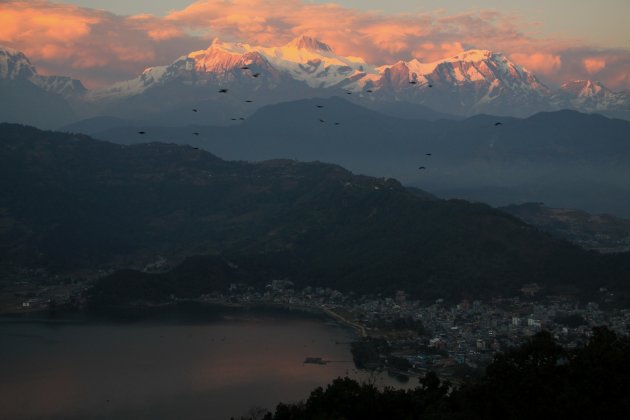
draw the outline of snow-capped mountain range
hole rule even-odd
[[[29,59],[21,52],[8,48],[0,47],[0,80],[16,80],[26,82],[30,82],[48,92],[58,94],[65,96],[80,95],[84,94],[87,90],[80,81],[67,76],[47,76],[39,75],[36,69],[31,63]]]
[[[116,83],[106,88],[89,91],[77,80],[60,76],[40,76],[24,54],[13,50],[0,48],[0,79],[16,79],[27,80],[47,91],[64,95],[76,108],[91,109],[93,113],[111,112],[115,109],[126,109],[119,105],[132,102],[138,113],[165,112],[203,101],[219,101],[226,97],[217,93],[219,89],[255,93],[257,101],[249,110],[265,104],[306,97],[341,95],[360,103],[408,103],[422,105],[447,114],[466,116],[482,113],[515,116],[526,116],[537,112],[568,108],[586,112],[596,112],[630,119],[630,95],[625,92],[613,92],[597,81],[570,81],[557,90],[550,89],[528,70],[512,62],[504,54],[485,50],[471,50],[439,61],[424,63],[415,59],[377,67],[358,57],[337,55],[327,44],[311,37],[301,36],[280,47],[266,47],[215,40],[206,50],[196,51],[180,57],[169,65],[150,67],[134,79]],[[167,95],[169,101],[158,107],[156,99]]]

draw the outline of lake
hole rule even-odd
[[[322,318],[289,311],[216,308],[197,308],[192,311],[158,310],[138,316],[116,318],[58,317],[54,319],[0,319],[0,417],[7,419],[225,419],[243,414],[258,405],[272,410],[279,401],[288,402],[304,399],[312,389],[345,375],[366,381],[370,375],[355,370],[348,342],[356,337],[354,332]],[[335,362],[324,365],[303,364],[305,357],[321,357]],[[395,379],[382,375],[377,380],[380,384],[397,385]]]

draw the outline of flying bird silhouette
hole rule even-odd
[[[221,89],[217,92],[222,93],[227,93],[228,91],[228,89]]]
[[[324,123],[326,121],[322,119],[319,119],[320,124],[321,123]]]
[[[325,106],[321,105],[316,105],[317,108],[322,108]]]
[[[427,168],[423,166],[421,166],[417,169],[421,170],[425,170]]]
[[[248,103],[252,103],[254,101],[252,100],[245,100],[244,102]]]
[[[494,126],[499,126],[504,124],[501,122],[496,122],[495,121]]]
[[[252,77],[257,78],[260,76],[260,73],[256,73],[252,74]]]
[[[196,136],[200,135],[199,134],[199,132],[194,132],[193,134]]]
[[[137,133],[141,135],[143,135],[147,133],[144,131],[138,131]]]
[[[432,156],[432,153],[426,153],[426,156]]]
[[[198,110],[196,109],[192,109],[193,112],[198,112]]]

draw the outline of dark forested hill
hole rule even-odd
[[[142,284],[138,292],[162,297],[171,293],[194,295],[233,281],[255,282],[287,277],[299,284],[314,284],[364,292],[407,290],[421,297],[451,297],[513,294],[524,283],[537,282],[549,290],[587,292],[601,286],[625,288],[629,255],[601,256],[544,234],[509,215],[481,204],[440,200],[406,189],[395,180],[355,175],[338,166],[316,162],[304,163],[288,160],[273,160],[259,163],[229,162],[192,147],[158,143],[124,146],[98,141],[85,136],[41,131],[25,126],[0,124],[0,253],[3,266],[45,267],[51,270],[65,271],[89,267],[138,268],[160,256],[176,262],[195,255],[207,255],[188,261],[170,273],[153,275],[125,270],[109,278],[121,293],[126,285]]]

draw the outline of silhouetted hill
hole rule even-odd
[[[1,217],[0,244],[3,264],[66,270],[89,267],[141,267],[163,255],[173,262],[204,253],[191,270],[152,275],[127,270],[103,282],[104,289],[120,295],[121,285],[140,281],[149,296],[176,293],[195,295],[231,281],[263,282],[275,278],[290,278],[299,285],[314,284],[364,292],[407,290],[422,298],[512,294],[525,283],[538,282],[549,291],[588,291],[603,285],[616,289],[625,287],[628,256],[603,257],[542,233],[510,216],[487,206],[460,201],[445,201],[409,191],[395,180],[355,175],[336,165],[279,160],[258,163],[228,162],[201,150],[169,144],[151,143],[124,147],[83,136],[41,131],[28,127],[0,124],[0,201]],[[119,279],[114,288],[106,286],[111,279]]]

